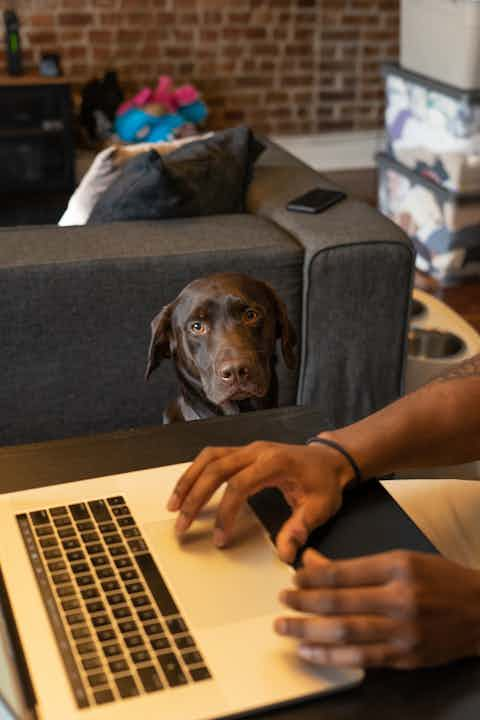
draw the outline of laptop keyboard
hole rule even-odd
[[[171,594],[123,497],[117,496],[72,505],[55,507],[16,516],[62,658],[79,708],[98,705],[157,691],[162,691],[209,679],[211,675],[183,616],[179,611]]]

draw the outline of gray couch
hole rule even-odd
[[[286,212],[286,201],[318,184],[331,187],[327,180],[273,145],[258,162],[248,196],[248,214],[188,219],[63,228],[50,226],[6,228],[0,231],[0,445],[40,441],[161,423],[162,411],[168,399],[176,395],[175,376],[168,361],[145,384],[144,373],[151,318],[193,278],[226,269],[245,272],[271,283],[286,303],[300,339],[298,372],[287,372],[280,359],[281,404],[309,404],[321,409],[324,428],[352,422],[389,402],[401,394],[405,359],[406,331],[413,267],[413,252],[408,240],[397,227],[366,205],[351,198],[316,216]]]

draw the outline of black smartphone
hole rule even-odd
[[[311,213],[318,213],[323,211],[340,201],[346,198],[346,193],[340,191],[316,188],[292,200],[287,205],[287,209],[291,211]]]

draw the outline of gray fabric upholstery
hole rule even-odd
[[[300,339],[299,371],[290,375],[279,358],[281,404],[301,403],[315,405],[321,410],[322,427],[341,425],[369,413],[398,396],[402,389],[407,316],[413,265],[413,250],[399,229],[367,206],[349,199],[317,216],[286,212],[285,202],[316,185],[333,186],[313,170],[272,145],[261,158],[247,198],[249,214],[177,220],[118,223],[98,226],[6,228],[0,231],[0,444],[31,442],[160,423],[166,401],[177,393],[171,363],[166,361],[146,384],[143,379],[151,318],[193,278],[219,271],[238,270],[270,282],[285,302]]]
[[[303,252],[286,233],[260,218],[239,215],[197,220],[195,224],[185,221],[129,224],[96,228],[27,228],[1,233],[0,268],[0,326],[2,330],[2,351],[0,355],[0,444],[31,442],[150,424],[160,424],[166,401],[175,395],[175,380],[170,361],[166,361],[146,384],[143,377],[149,341],[149,324],[154,315],[192,279],[227,267],[269,281],[286,303],[295,327],[300,335]],[[297,373],[286,370],[280,358],[281,404],[295,404]]]

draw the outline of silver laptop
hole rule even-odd
[[[349,688],[362,681],[362,670],[318,669],[298,659],[295,642],[272,632],[273,619],[286,610],[277,601],[278,592],[291,584],[291,570],[279,561],[265,531],[247,507],[242,515],[233,547],[220,551],[213,546],[211,530],[216,498],[207,507],[181,544],[173,533],[174,517],[164,509],[168,497],[185,464],[8,494],[0,497],[0,563],[12,617],[0,624],[0,718],[29,718],[28,703],[22,696],[16,656],[11,650],[6,629],[14,623],[33,691],[36,717],[50,720],[128,718],[183,720],[207,720],[244,714]]]

